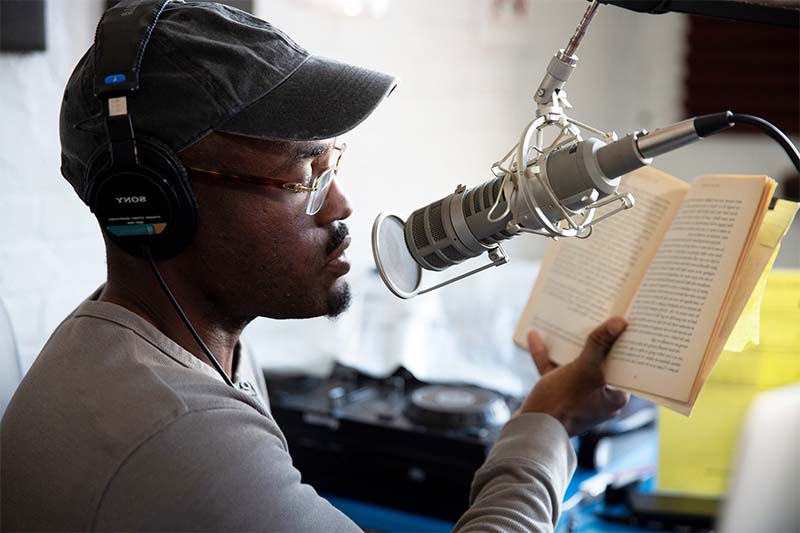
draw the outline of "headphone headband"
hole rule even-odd
[[[143,56],[156,23],[169,0],[122,0],[106,11],[97,27],[94,54],[95,66],[94,93],[103,106],[108,143],[97,150],[87,166],[88,202],[106,234],[129,254],[141,257],[145,246],[156,260],[176,256],[193,239],[197,220],[197,206],[181,162],[168,145],[155,138],[143,138],[136,134],[128,103],[128,96],[134,95],[139,89],[139,74]]]
[[[139,87],[139,74],[142,58],[154,27],[165,6],[169,0],[122,0],[105,12],[96,30],[94,55],[95,63],[94,95],[100,97],[106,97],[110,94],[124,92],[136,92]]]

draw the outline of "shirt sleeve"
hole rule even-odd
[[[273,420],[254,411],[229,407],[187,412],[139,445],[120,466],[99,498],[93,529],[100,531],[307,531],[350,532],[361,531],[355,524],[308,485],[301,482],[301,474],[294,467],[279,429]]]
[[[302,531],[357,532],[359,527],[301,480],[301,475],[293,465],[280,430],[271,418],[244,409],[218,408],[185,413],[139,445],[118,468],[98,500],[93,529],[101,531]],[[455,527],[458,532],[550,531],[556,522],[563,493],[575,466],[575,456],[563,427],[552,417],[539,414],[526,414],[512,419],[503,430],[485,463],[477,472],[472,485],[471,506]]]
[[[476,472],[471,488],[470,507],[457,523],[454,531],[460,533],[478,532],[485,533],[517,531],[522,532],[544,532],[553,531],[559,517],[560,507],[568,482],[575,470],[576,458],[565,429],[556,419],[546,414],[531,413],[515,417],[506,424],[483,466]]]

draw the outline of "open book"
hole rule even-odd
[[[605,370],[607,383],[688,415],[763,271],[767,268],[786,229],[775,239],[758,238],[776,183],[766,176],[713,175],[697,178],[692,185],[647,166],[624,177],[620,189],[634,194],[636,206],[597,225],[588,240],[564,239],[549,244],[538,278],[514,334],[515,343],[527,348],[527,332],[536,328],[554,361],[564,364],[578,356],[589,333],[604,320],[615,315],[625,316],[630,324],[608,355]]]

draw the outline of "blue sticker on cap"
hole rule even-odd
[[[126,80],[126,76],[123,74],[112,74],[114,75],[109,75],[104,78],[104,82],[108,85],[113,85],[117,84],[122,83]]]

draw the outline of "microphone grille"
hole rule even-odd
[[[412,227],[412,233],[414,244],[417,249],[428,247],[430,244],[427,238],[424,226],[424,221],[423,210],[419,210],[411,214],[410,220]]]
[[[430,206],[430,219],[429,217],[431,233],[435,241],[440,241],[447,238],[447,236],[442,221],[442,202],[440,201]]]
[[[470,257],[464,254],[452,245],[444,224],[443,205],[449,196],[413,212],[406,223],[411,228],[406,233],[407,244],[412,254],[424,268],[434,270],[441,270],[459,263]]]

